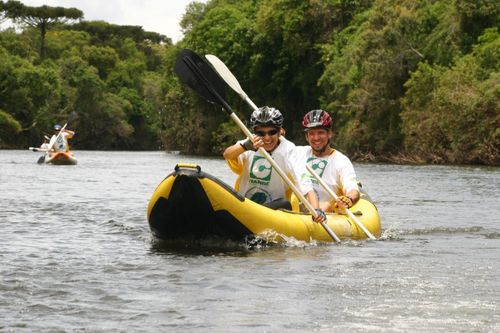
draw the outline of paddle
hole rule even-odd
[[[195,91],[210,102],[221,105],[249,139],[253,138],[252,134],[248,129],[233,111],[223,97],[222,88],[223,84],[221,77],[227,82],[223,75],[219,76],[214,71],[205,61],[192,51],[188,50],[182,50],[178,57],[174,69],[180,79]],[[262,147],[258,150],[269,162],[274,168],[312,215],[316,218],[318,214],[315,210],[266,151]],[[321,224],[326,231],[335,241],[340,242],[340,240],[324,221]],[[235,77],[231,75],[233,79],[232,84],[236,83],[239,87],[239,84]],[[258,108],[252,103],[254,110]]]
[[[45,152],[48,150],[36,147],[29,147],[29,151],[30,150],[34,152]]]
[[[332,190],[324,181],[312,168],[310,165],[306,165],[307,170],[316,178],[321,185],[334,200],[338,200],[338,197]],[[372,233],[364,226],[350,210],[346,208],[345,211],[347,214],[368,237],[373,240],[376,240],[376,236],[375,238]]]
[[[254,111],[259,108],[252,102],[248,96],[241,87],[237,79],[227,67],[217,56],[209,54],[205,56],[209,62],[210,62],[217,72],[232,89],[239,94],[241,98],[247,102],[252,108]]]
[[[51,150],[53,146],[59,137],[64,131],[67,126],[76,116],[76,112],[71,112],[68,116],[67,122],[64,125],[60,130],[58,134],[54,140],[50,143],[46,151],[45,150],[45,154],[40,157],[37,162],[39,164],[41,164],[45,162],[46,157]]]

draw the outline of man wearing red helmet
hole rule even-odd
[[[282,208],[291,209],[291,205],[288,199],[290,195],[288,186],[274,169],[270,163],[258,150],[261,146],[268,152],[276,163],[295,183],[314,208],[318,208],[319,203],[312,186],[311,180],[307,177],[301,177],[306,171],[305,164],[299,163],[295,154],[295,145],[283,136],[283,117],[280,111],[272,107],[264,106],[253,112],[250,118],[250,125],[254,133],[252,140],[241,140],[227,148],[223,154],[230,167],[238,176],[235,187],[238,192],[251,200],[273,209]],[[317,209],[318,216],[314,221],[321,222],[326,219],[324,212]]]
[[[333,134],[332,127],[332,119],[328,113],[320,109],[309,111],[304,117],[302,123],[305,133],[305,138],[309,145],[296,148],[301,159],[311,166],[312,168],[339,197],[336,201],[332,201],[328,194],[322,187],[316,179],[312,179],[313,186],[320,200],[320,207],[324,212],[338,211],[351,207],[360,199],[360,194],[353,165],[347,156],[343,154],[339,151],[331,147],[330,142]]]

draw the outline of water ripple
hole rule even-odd
[[[383,232],[378,241],[345,241],[341,244],[299,241],[276,234],[267,234],[241,243],[215,239],[200,241],[161,241],[152,236],[146,220],[146,207],[153,191],[178,162],[198,163],[205,170],[232,184],[235,178],[222,159],[165,154],[161,152],[78,152],[80,165],[69,168],[38,166],[32,152],[0,151],[0,321],[0,332],[242,332],[470,332],[499,332],[500,266],[498,189],[500,185],[500,170],[496,168],[433,166],[402,166],[375,164],[355,164],[356,170],[381,213]],[[436,188],[442,197],[435,200]]]

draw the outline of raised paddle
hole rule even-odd
[[[233,74],[221,60],[217,56],[208,54],[209,55],[204,55],[207,59],[215,69],[217,72],[223,79],[233,90],[239,94],[241,98],[247,102],[253,110],[259,109],[251,100],[241,87],[241,86],[236,78]]]
[[[174,70],[182,81],[207,100],[212,103],[220,105],[231,117],[250,140],[252,139],[252,134],[248,129],[233,111],[223,97],[223,91],[221,87],[222,81],[220,76],[204,60],[191,50],[184,49],[177,58]],[[306,199],[266,151],[262,147],[258,150],[274,168],[312,215],[316,218],[318,214],[312,206]],[[329,235],[336,241],[340,243],[340,240],[324,221],[321,224]],[[234,80],[237,81],[233,76]]]
[[[40,157],[37,162],[39,164],[41,164],[45,162],[46,157],[51,150],[53,146],[59,137],[60,136],[61,136],[67,126],[76,116],[76,112],[71,112],[68,116],[67,122],[64,125],[60,130],[58,134],[54,140],[50,143],[46,151],[45,149],[45,154]]]
[[[310,165],[306,165],[307,170],[316,178],[321,185],[334,200],[338,200],[338,197],[333,191],[324,181],[312,168]],[[368,237],[373,240],[376,240],[376,236],[375,238],[372,233],[366,228],[348,208],[346,208],[345,211],[347,214]]]

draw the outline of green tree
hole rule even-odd
[[[102,21],[82,21],[65,27],[68,29],[84,31],[93,37],[93,43],[100,45],[113,45],[121,40],[128,38],[132,39],[137,43],[148,41],[157,44],[162,44],[171,45],[172,43],[171,39],[166,36],[153,32],[144,31],[141,26],[118,25],[112,24]]]
[[[255,34],[252,47],[256,50],[250,59],[252,81],[251,86],[260,88],[256,95],[266,102],[277,106],[283,111],[288,134],[294,137],[301,137],[300,121],[305,112],[319,107],[319,100],[323,92],[317,83],[324,70],[324,64],[321,60],[320,45],[327,42],[333,32],[343,29],[357,12],[369,4],[369,1],[303,1],[281,0],[268,0],[263,2],[258,6],[255,16]]]
[[[51,59],[56,60],[64,56],[64,52],[68,52],[72,49],[76,49],[80,54],[84,53],[85,48],[90,46],[90,37],[87,33],[79,31],[68,30],[58,29],[53,29],[47,33],[46,37],[45,50],[46,59]]]
[[[145,104],[144,115],[140,123],[136,125],[135,137],[136,145],[141,146],[145,149],[158,149],[161,145],[160,137],[161,125],[161,115],[165,109],[165,102],[164,98],[166,91],[162,82],[163,73],[153,72],[147,72],[143,79],[143,90],[142,97]]]
[[[457,59],[455,64],[449,68],[421,63],[406,85],[408,91],[403,100],[402,129],[405,136],[405,149],[425,162],[480,163],[498,165],[500,161],[500,103],[500,62],[498,58],[500,51],[500,35],[496,29],[487,29],[479,39],[479,43],[475,45],[471,54]]]
[[[31,42],[29,36],[24,34],[20,34],[16,33],[15,29],[10,28],[0,32],[0,47],[3,47],[8,54],[14,56],[18,56],[21,58],[31,61],[38,57],[38,52],[30,47]]]
[[[111,47],[96,46],[85,46],[82,51],[83,53],[83,58],[91,65],[98,69],[99,76],[102,80],[106,80],[108,76],[115,68],[119,61],[118,53]]]
[[[161,122],[161,141],[165,149],[170,150],[180,150],[186,152],[197,154],[206,154],[211,153],[211,148],[213,144],[212,131],[216,129],[220,122],[218,122],[223,112],[217,107],[208,104],[179,82],[173,70],[177,50],[171,50],[166,59],[167,62],[164,83],[165,94],[163,107],[159,109]]]
[[[59,23],[65,23],[69,21],[76,20],[83,18],[83,12],[76,8],[52,7],[46,5],[38,7],[26,6],[18,1],[13,0],[9,0],[4,6],[7,12],[7,16],[15,22],[21,23],[39,30],[40,36],[40,58],[45,59],[45,39],[47,31],[55,25]]]
[[[193,1],[187,5],[185,13],[182,16],[181,20],[179,24],[181,28],[181,32],[185,35],[190,35],[193,28],[195,27],[196,23],[202,20],[205,14],[207,9],[207,5],[201,2]]]
[[[9,55],[6,50],[0,47],[0,57],[2,60],[0,63],[0,108],[14,117],[21,125],[23,129],[23,135],[18,138],[18,143],[23,144],[27,143],[34,139],[39,142],[44,126],[49,124],[49,119],[57,112],[61,91],[61,82],[56,69],[52,63],[48,63],[38,66],[34,66],[29,62],[16,56]]]
[[[20,123],[11,115],[0,109],[0,148],[4,148],[9,147],[10,144],[14,144],[16,140],[14,139],[21,130],[22,129]]]
[[[450,66],[457,57],[462,57],[470,48],[470,41],[485,24],[474,25],[475,28],[468,27],[467,17],[474,17],[475,22],[483,19],[490,22],[498,13],[498,5],[494,10],[489,0],[468,13],[463,1],[422,1],[376,0],[369,9],[357,15],[348,27],[332,36],[331,41],[323,46],[323,60],[326,65],[320,83],[325,93],[322,97],[323,106],[334,113],[338,120],[337,129],[337,142],[350,152],[373,153],[380,156],[397,153],[403,145],[404,137],[401,127],[400,113],[402,109],[401,99],[406,93],[405,83],[421,62],[445,66]]]

